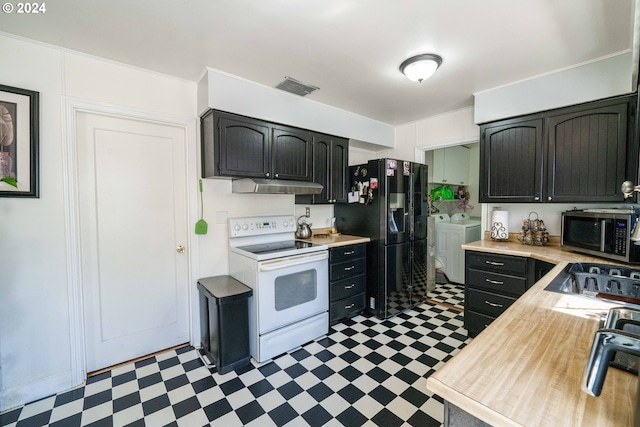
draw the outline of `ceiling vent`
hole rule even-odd
[[[277,88],[297,95],[304,96],[308,95],[314,91],[319,89],[319,87],[314,86],[303,83],[297,80],[287,76],[275,87]]]

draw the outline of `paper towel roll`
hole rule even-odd
[[[509,211],[495,210],[492,211],[491,226],[491,238],[495,240],[508,240],[509,236],[508,232],[509,216]]]

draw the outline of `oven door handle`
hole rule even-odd
[[[258,270],[261,272],[265,272],[306,264],[328,259],[328,251],[324,250],[323,251],[316,253],[297,255],[289,257],[266,261],[258,263]]]

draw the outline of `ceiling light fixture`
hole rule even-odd
[[[399,68],[402,73],[406,75],[406,77],[413,81],[421,82],[431,77],[442,63],[442,57],[434,54],[421,54],[409,58],[402,63]]]

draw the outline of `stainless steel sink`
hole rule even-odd
[[[594,263],[571,263],[547,285],[545,290],[562,293],[582,295],[588,297],[596,297],[614,302],[618,304],[640,307],[640,268],[623,267],[618,265]]]
[[[573,295],[586,298],[597,298],[609,301],[636,312],[640,312],[640,268],[632,268],[609,264],[587,263],[575,263],[569,265],[546,286],[544,290]],[[619,309],[611,309],[614,317],[604,318],[600,326],[607,331],[615,329],[620,331],[624,334],[632,334],[640,337],[640,323],[636,320],[640,316],[636,315],[633,320],[623,319],[619,322],[615,315]],[[608,365],[637,374],[638,370],[638,355],[630,355],[620,351],[616,351]],[[608,323],[604,324],[605,319]]]

